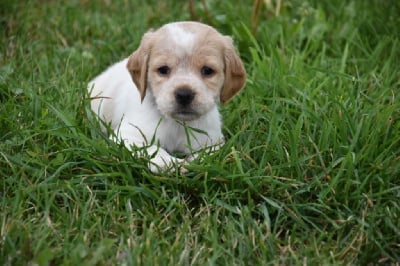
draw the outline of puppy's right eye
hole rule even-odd
[[[171,71],[171,69],[167,66],[162,66],[157,69],[158,74],[162,75],[163,76],[169,75]]]

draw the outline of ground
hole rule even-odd
[[[190,3],[171,1],[4,1],[0,2],[0,177],[0,265],[112,265],[116,264],[131,265],[218,265],[375,264],[398,265],[400,258],[400,27],[400,5],[398,1],[359,0],[319,1],[194,1]],[[246,66],[248,77],[245,89],[229,103],[221,107],[227,144],[218,152],[202,155],[188,167],[189,173],[183,175],[178,172],[153,175],[147,168],[147,162],[104,136],[89,107],[89,99],[85,89],[88,81],[109,65],[130,54],[138,46],[141,36],[149,29],[175,20],[198,20],[212,25],[225,34],[232,36]]]

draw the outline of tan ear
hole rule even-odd
[[[151,37],[152,33],[148,31],[143,37],[139,47],[128,59],[127,68],[131,76],[133,81],[138,89],[141,95],[141,99],[142,103],[146,94],[147,82],[147,76],[148,60],[150,55],[151,45]]]
[[[227,40],[224,57],[225,61],[225,82],[220,95],[220,100],[223,104],[227,102],[236,94],[243,88],[246,80],[246,72],[242,62],[240,58],[236,52],[231,38],[226,36]]]

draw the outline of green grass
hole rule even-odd
[[[221,108],[227,142],[221,150],[192,163],[189,174],[152,175],[148,170],[146,161],[104,137],[89,108],[85,90],[87,82],[110,64],[130,54],[137,46],[144,31],[171,21],[192,19],[188,5],[177,1],[53,1],[1,1],[0,97],[0,265],[111,265],[115,264],[176,265],[245,265],[398,264],[400,260],[400,105],[400,5],[398,1],[359,0],[321,1],[284,1],[277,13],[275,7],[263,5],[256,25],[251,24],[252,5],[250,1],[206,1],[207,7],[195,2],[196,17],[212,24],[222,32],[233,36],[246,66],[249,78],[245,90],[231,102]]]

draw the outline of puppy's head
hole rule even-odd
[[[130,56],[127,66],[133,80],[141,94],[142,102],[146,94],[146,90],[150,90],[160,111],[164,116],[183,121],[193,120],[207,113],[219,102],[225,103],[243,88],[246,77],[246,73],[242,63],[234,48],[231,38],[220,34],[212,27],[196,22],[179,22],[166,25],[157,30],[145,34],[138,49]]]

